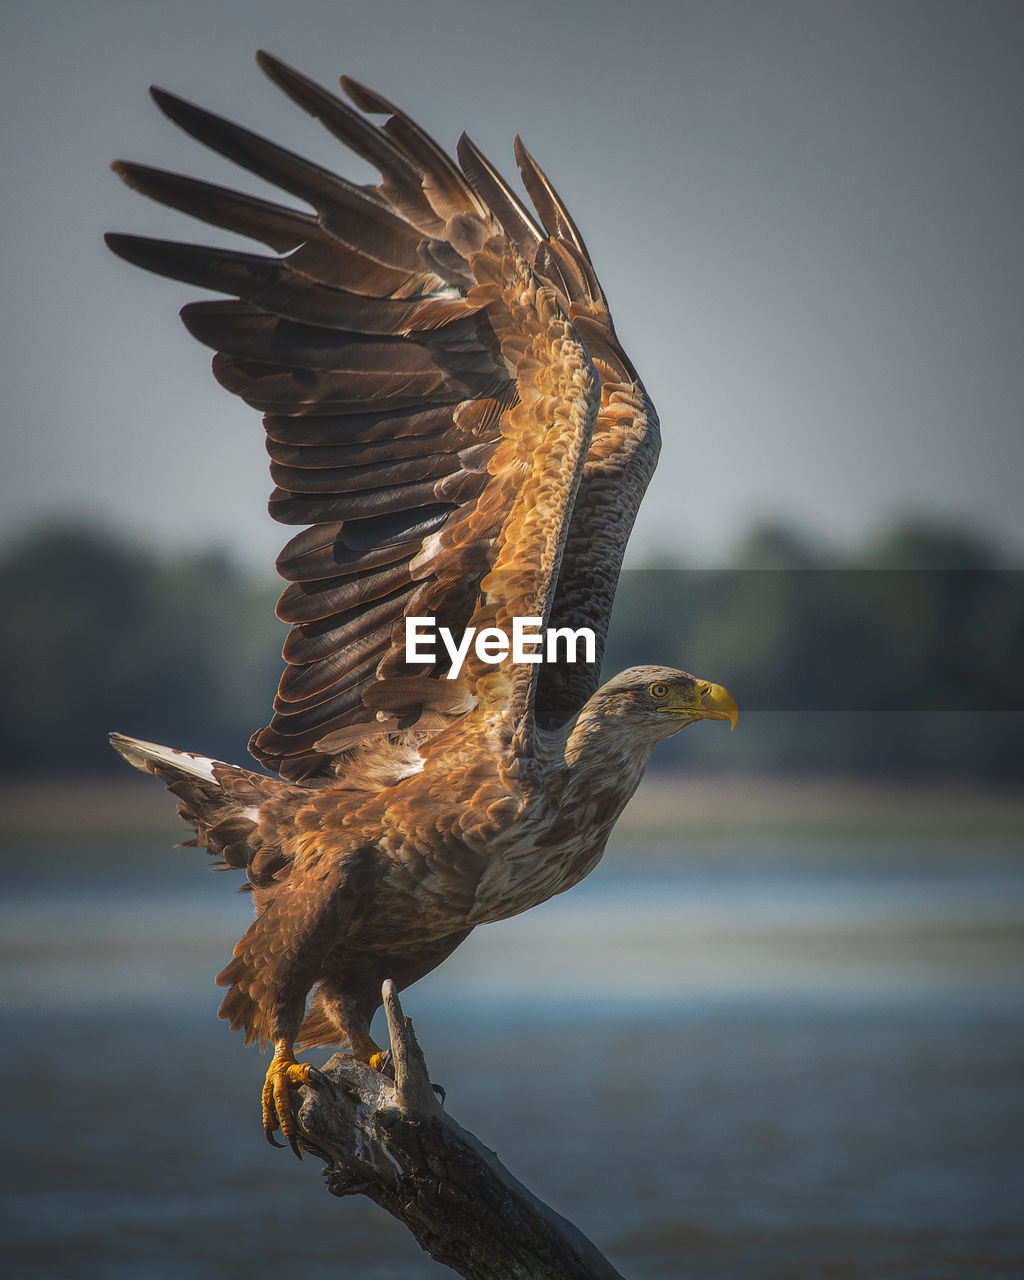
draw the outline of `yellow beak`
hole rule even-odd
[[[720,720],[729,720],[731,727],[731,731],[735,729],[739,713],[736,701],[732,694],[722,686],[702,680],[696,680],[697,702],[680,702],[668,709],[697,719]]]

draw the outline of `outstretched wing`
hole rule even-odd
[[[604,586],[582,608],[590,554],[607,566],[606,535],[574,503],[578,489],[600,497],[603,477],[622,462],[616,385],[639,387],[619,351],[581,240],[538,169],[521,152],[527,182],[548,193],[537,205],[549,231],[543,233],[466,138],[460,146],[461,171],[415,124],[385,100],[349,80],[342,84],[360,109],[389,115],[383,127],[263,53],[258,60],[274,81],[383,175],[378,187],[357,186],[241,128],[159,90],[152,93],[161,109],[192,136],[312,207],[312,214],[144,166],[119,162],[114,167],[129,185],[172,207],[268,245],[277,257],[118,235],[107,238],[116,253],[149,270],[234,296],[232,301],[192,303],[181,314],[192,334],[214,348],[217,380],[264,413],[275,488],[269,510],[282,523],[309,526],[286,545],[277,568],[291,584],[280,597],[278,614],[291,625],[273,720],[252,739],[256,758],[293,780],[332,773],[337,758],[365,737],[411,725],[434,733],[471,708],[501,712],[519,742],[532,723],[537,668],[467,661],[458,680],[446,680],[449,662],[406,663],[404,618],[427,615],[459,636],[467,625],[510,628],[514,615],[605,628]],[[579,690],[555,681],[543,717],[562,716]],[[600,384],[586,347],[612,378],[595,435]],[[634,392],[633,436],[644,437],[642,389]],[[613,559],[612,590],[635,502]],[[576,549],[571,570],[563,552]]]
[[[621,564],[638,509],[661,452],[658,416],[633,366],[617,338],[607,304],[582,237],[551,183],[517,136],[514,149],[524,184],[547,232],[533,260],[536,274],[555,283],[566,315],[582,339],[601,379],[601,405],[570,521],[550,615],[553,627],[590,628],[596,636],[596,656],[593,662],[545,664],[540,673],[535,704],[536,721],[544,727],[556,727],[574,716],[599,685],[601,663]]]

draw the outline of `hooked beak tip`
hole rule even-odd
[[[700,704],[702,717],[707,719],[726,720],[730,721],[730,733],[736,729],[739,712],[738,705],[732,694],[722,686],[706,682],[701,682],[701,695]]]

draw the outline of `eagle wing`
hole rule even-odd
[[[551,626],[590,629],[595,633],[596,654],[593,662],[545,664],[540,672],[535,703],[536,721],[544,727],[557,727],[575,715],[598,686],[601,664],[621,563],[638,509],[658,461],[661,431],[656,411],[617,336],[606,301],[582,237],[550,181],[517,136],[514,147],[522,178],[547,234],[533,259],[534,269],[543,279],[555,282],[566,315],[585,344],[601,380],[601,404],[569,523],[561,566],[551,604]]]
[[[406,660],[405,617],[428,616],[458,636],[469,626],[511,629],[514,616],[534,616],[553,626],[592,626],[602,645],[622,551],[656,453],[656,418],[617,341],[583,242],[552,187],[517,139],[520,167],[543,224],[542,230],[467,137],[459,143],[460,168],[400,110],[361,84],[342,78],[356,109],[262,52],[260,66],[288,95],[382,174],[379,186],[358,186],[172,94],[153,89],[158,107],[193,137],[308,205],[313,213],[132,163],[113,166],[128,185],[169,206],[267,245],[276,257],[124,235],[107,237],[115,253],[149,270],[233,297],[183,307],[185,326],[213,349],[217,381],[264,413],[273,480],[269,511],[281,523],[304,526],[278,557],[278,570],[287,581],[277,612],[291,626],[272,722],[254,736],[250,749],[263,763],[292,781],[330,777],[351,750],[370,737],[410,727],[434,735],[468,712],[502,719],[511,750],[526,750],[533,724],[567,720],[596,686],[596,667],[556,668],[469,659],[453,681],[447,659],[414,664]],[[389,116],[379,128],[363,112]]]

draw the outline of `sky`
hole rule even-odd
[[[0,193],[5,411],[0,489],[0,532],[5,544],[46,520],[83,515],[167,552],[226,547],[247,565],[268,565],[289,534],[265,514],[269,484],[258,416],[212,382],[207,352],[186,335],[175,312],[198,291],[147,275],[115,259],[100,242],[105,229],[228,244],[224,237],[125,190],[107,168],[113,158],[137,160],[260,192],[261,185],[180,134],[145,96],[151,82],[195,100],[362,182],[371,174],[261,75],[252,54],[263,46],[331,88],[346,71],[399,103],[450,149],[464,128],[510,178],[517,131],[564,196],[588,243],[623,341],[660,412],[663,456],[633,536],[631,563],[660,551],[718,564],[751,522],[778,519],[839,545],[869,541],[903,515],[966,523],[999,543],[1009,564],[1024,565],[1024,76],[1024,5],[1000,2],[720,0],[622,3],[346,0],[180,0],[162,6],[131,0],[25,0],[5,5],[0,24],[3,189]]]

